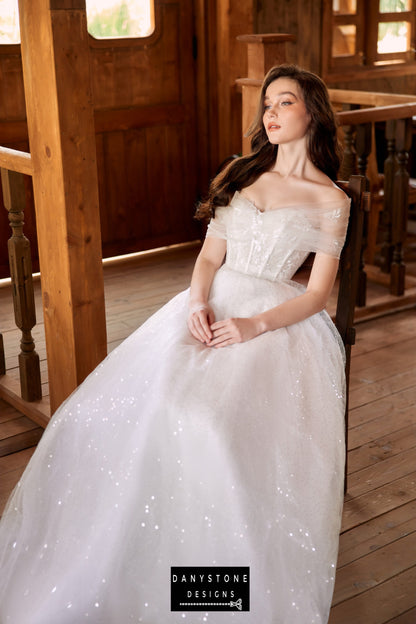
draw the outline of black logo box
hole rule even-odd
[[[249,567],[192,567],[171,567],[171,611],[249,611],[250,603],[249,599],[250,593],[249,587],[250,583]]]

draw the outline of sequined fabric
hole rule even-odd
[[[325,311],[297,324],[224,349],[210,349],[196,342],[186,330],[188,290],[175,297],[108,356],[55,414],[8,505],[0,527],[0,623],[5,624],[134,624],[207,623],[216,624],[321,624],[327,621],[333,588],[341,514],[344,452],[343,422],[344,382],[342,346]],[[227,263],[216,273],[210,300],[217,317],[250,315],[277,305],[303,290],[289,279],[310,249],[336,254],[345,231],[347,203],[326,208],[317,221],[306,206],[261,213],[237,194],[229,208],[220,209],[208,234],[227,237]],[[170,612],[170,566],[250,566],[251,612]]]

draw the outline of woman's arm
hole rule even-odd
[[[198,340],[204,343],[208,343],[212,338],[212,333],[210,326],[215,320],[214,314],[208,303],[210,288],[216,272],[221,265],[224,259],[226,251],[226,240],[220,238],[209,236],[205,240],[195,264],[192,276],[190,290],[190,307],[188,319],[188,328],[192,335]]]
[[[300,321],[324,309],[333,287],[336,278],[338,266],[338,259],[322,252],[318,252],[315,257],[306,291],[302,294],[258,315],[248,318],[238,318],[226,319],[211,324],[212,340],[208,341],[209,346],[220,347],[249,340],[260,334],[287,326]]]

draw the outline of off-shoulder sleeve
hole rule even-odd
[[[217,207],[215,211],[215,218],[211,219],[210,223],[209,223],[206,235],[208,237],[214,237],[223,239],[227,240],[227,219],[229,211],[229,207]]]
[[[348,225],[350,209],[350,199],[346,198],[328,208],[328,210],[321,210],[320,219],[319,235],[317,245],[317,250],[338,258],[340,257],[345,241]]]
[[[348,225],[350,206],[350,198],[346,198],[335,202],[324,202],[318,205],[306,207],[298,212],[299,217],[296,227],[296,245],[297,249],[307,252],[322,252],[337,258],[340,257],[345,240]]]

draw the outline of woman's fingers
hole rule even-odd
[[[244,342],[253,338],[260,333],[253,318],[236,318],[226,319],[215,322],[213,311],[207,307],[202,308],[191,312],[188,318],[188,326],[191,333],[195,338],[211,347],[222,347],[237,343]]]
[[[260,333],[255,320],[252,318],[231,318],[211,324],[212,338],[208,345],[215,347],[221,347],[236,343],[244,342],[253,338]]]
[[[222,346],[226,346],[233,343],[242,341],[241,340],[238,329],[234,319],[225,319],[227,320],[220,321],[211,325],[212,334],[212,338],[209,343],[209,346],[213,346],[215,347]]]
[[[204,308],[191,312],[188,318],[188,327],[191,333],[195,338],[201,342],[206,343],[210,341],[212,337],[212,333],[210,327],[210,318],[214,319],[213,311],[207,308]]]

